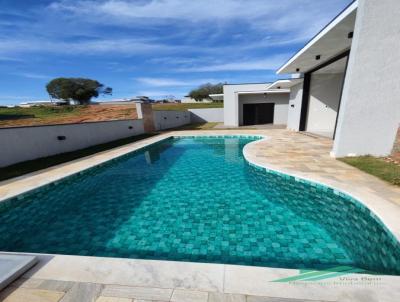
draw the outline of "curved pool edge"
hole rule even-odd
[[[352,193],[347,190],[338,187],[334,185],[325,183],[306,176],[297,174],[293,172],[284,171],[278,168],[259,163],[250,156],[248,149],[254,145],[270,139],[267,135],[260,135],[262,138],[246,144],[243,149],[243,155],[248,164],[259,169],[264,169],[268,173],[273,173],[282,176],[287,176],[292,177],[296,181],[303,182],[312,186],[321,187],[331,190],[337,195],[344,197],[347,201],[353,202],[366,208],[372,214],[371,217],[378,222],[391,237],[400,245],[400,232],[396,232],[397,227],[388,222],[394,218],[387,219],[387,213],[366,202],[356,194]],[[400,218],[400,207],[398,207],[397,211],[399,215],[393,215]],[[382,201],[392,204],[388,201],[382,199]]]
[[[292,172],[284,171],[274,166],[270,166],[258,162],[250,156],[248,149],[254,145],[270,140],[272,138],[258,131],[247,133],[242,133],[239,131],[211,131],[172,131],[163,134],[102,152],[31,173],[18,177],[0,182],[0,204],[8,200],[15,198],[22,198],[27,194],[49,184],[56,184],[64,179],[77,174],[82,173],[92,168],[100,166],[108,162],[121,157],[130,153],[138,151],[149,146],[171,138],[198,137],[238,137],[251,138],[255,140],[246,144],[243,149],[243,155],[245,160],[252,166],[281,175],[293,177],[297,181],[303,181],[311,185],[324,187],[344,196],[367,208],[380,225],[382,225],[395,240],[400,244],[400,228],[396,220],[400,217],[400,207],[382,198],[380,200],[391,206],[391,211],[383,207],[380,203],[378,207],[365,201],[365,199],[349,191],[334,185]]]

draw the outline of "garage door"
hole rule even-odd
[[[275,104],[273,103],[260,103],[258,104],[244,104],[243,107],[243,125],[249,125],[268,124],[273,123],[274,113],[274,108]]]

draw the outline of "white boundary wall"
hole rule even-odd
[[[104,143],[144,133],[142,120],[120,120],[116,121],[94,122],[87,123],[70,124],[5,128],[0,128],[0,140],[1,144],[0,151],[0,167],[6,166],[20,162],[77,150]],[[64,136],[65,140],[58,140],[60,136]]]
[[[164,110],[166,111],[153,111],[154,122],[156,131],[161,130],[179,127],[188,124],[190,124],[190,112],[186,111],[170,111]]]
[[[190,115],[191,123],[196,123],[215,122],[223,122],[224,120],[224,108],[206,108],[204,109],[189,109]]]

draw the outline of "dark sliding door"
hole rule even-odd
[[[275,104],[273,103],[260,103],[258,104],[244,104],[243,107],[243,125],[249,125],[268,124],[273,123],[274,113],[274,108]]]

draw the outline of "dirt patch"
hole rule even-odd
[[[46,125],[89,122],[115,120],[132,119],[137,119],[136,107],[134,103],[129,105],[95,105],[83,106],[78,108],[72,112],[67,114],[59,114],[56,112],[47,116],[43,117],[26,118],[22,119],[0,120],[0,127],[12,127],[27,126]]]

